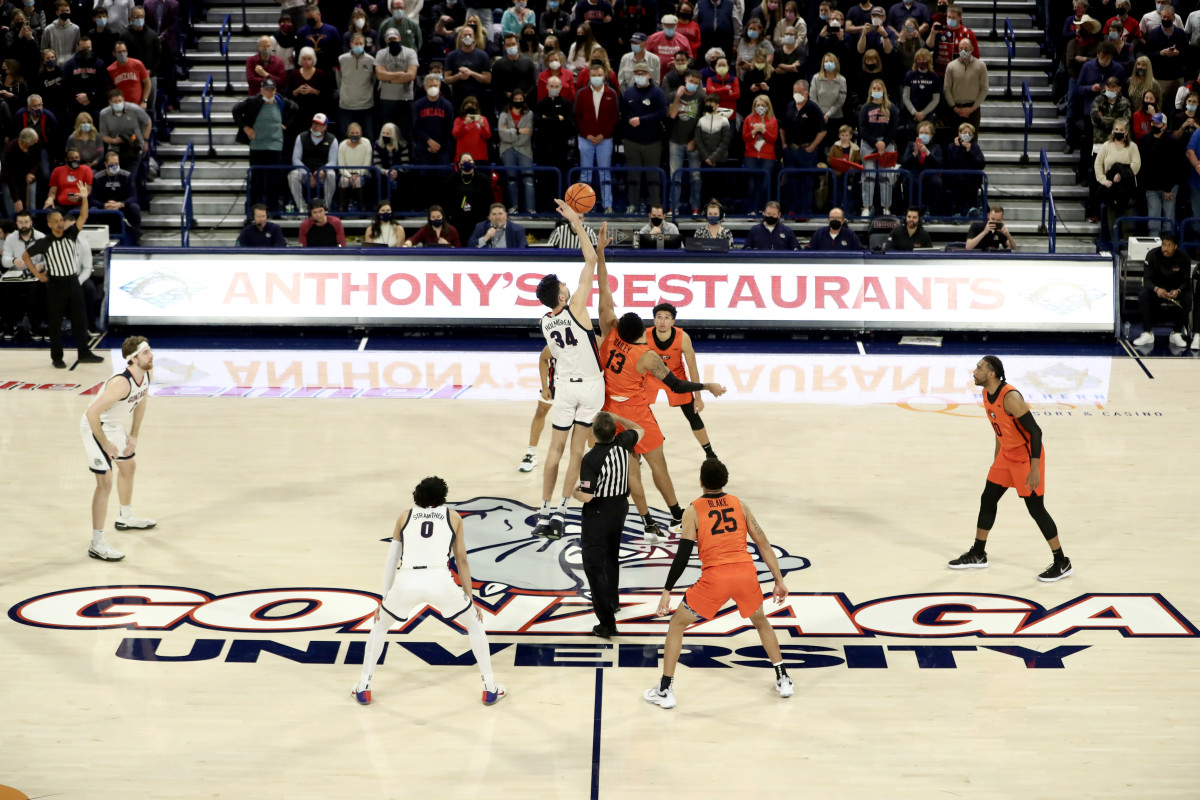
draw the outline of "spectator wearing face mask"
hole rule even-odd
[[[371,174],[366,168],[372,165],[374,157],[374,151],[369,139],[365,141],[363,131],[359,123],[355,122],[348,125],[346,138],[339,143],[337,165],[340,169],[338,173],[339,207],[351,211],[357,211],[365,207],[363,190],[370,179]]]
[[[907,21],[912,20],[917,27],[917,32],[922,36],[927,35],[929,27],[932,22],[931,14],[925,4],[916,0],[897,0],[887,12],[887,24],[892,30],[900,31]]]
[[[96,7],[93,11],[93,27],[85,33],[84,37],[91,41],[95,53],[105,64],[110,59],[114,48],[119,39],[119,34],[108,25],[108,13],[106,9]]]
[[[573,163],[573,155],[576,139],[573,103],[565,97],[566,85],[559,76],[551,75],[546,82],[546,94],[536,105],[533,113],[534,129],[532,146],[535,164],[557,168],[565,177]],[[553,181],[535,181],[538,207],[547,208],[552,205],[555,192]]]
[[[58,0],[55,4],[55,20],[43,30],[41,45],[43,50],[48,49],[54,52],[59,63],[64,63],[76,52],[82,33],[78,25],[71,21],[70,6],[66,0]]]
[[[744,146],[744,165],[750,172],[748,183],[751,198],[760,198],[770,196],[776,160],[776,143],[779,138],[779,123],[769,99],[766,94],[760,94],[753,99],[752,113],[745,118],[742,129],[742,135]],[[747,205],[752,208],[757,203],[751,202]]]
[[[683,207],[691,208],[694,215],[698,215],[701,195],[701,159],[696,130],[709,105],[719,108],[718,102],[709,103],[702,87],[699,71],[689,70],[684,74],[684,83],[676,89],[668,109],[669,122],[668,160],[671,179],[670,207],[676,211]],[[681,205],[685,183],[690,188],[687,206]],[[686,164],[687,172],[683,172]]]
[[[1104,93],[1093,103],[1090,121],[1093,134],[1091,153],[1093,158],[1110,138],[1115,122],[1129,123],[1132,117],[1131,104],[1120,92],[1120,83],[1115,77],[1111,77],[1105,82]],[[1093,164],[1089,161],[1088,182],[1091,188],[1087,209],[1087,218],[1094,223],[1099,220],[1099,195],[1093,178]]]
[[[320,9],[316,6],[307,6],[305,10],[306,23],[298,32],[297,48],[311,47],[316,57],[316,66],[327,74],[332,74],[338,64],[338,58],[342,52],[342,39],[338,30],[333,26],[323,22]]]
[[[1162,86],[1156,79],[1150,60],[1145,56],[1139,56],[1133,66],[1133,70],[1125,94],[1130,99],[1134,112],[1141,110],[1146,97],[1152,95],[1154,99],[1154,105],[1158,106],[1163,99],[1172,96],[1164,94]]]
[[[1137,177],[1141,168],[1140,151],[1137,144],[1131,141],[1128,131],[1128,120],[1121,119],[1114,122],[1108,139],[1098,151],[1094,164],[1095,184],[1097,197],[1093,202],[1097,208],[1102,204],[1108,208],[1108,216],[1102,227],[1101,239],[1106,239],[1116,219],[1123,215],[1138,188]]]
[[[810,99],[821,109],[825,120],[827,136],[832,137],[844,122],[844,105],[848,96],[848,85],[846,79],[841,73],[840,63],[835,55],[831,53],[823,55],[819,70],[812,78]]]
[[[893,61],[899,71],[906,72],[912,69],[917,53],[925,48],[925,37],[920,34],[916,22],[910,19],[905,22],[898,31],[896,44],[893,53]]]
[[[976,139],[975,130],[969,122],[962,122],[958,128],[958,134],[950,145],[944,149],[945,169],[983,171],[986,166],[986,159]],[[977,208],[982,179],[978,176],[957,174],[944,176],[944,194],[948,201],[951,213],[955,215],[969,215],[972,208]]]
[[[657,73],[648,62],[642,61],[634,65],[633,83],[621,97],[621,117],[624,121],[623,139],[627,167],[657,169],[661,163],[661,152],[668,110],[665,96],[660,88],[651,84],[651,75]],[[658,172],[647,174],[632,171],[627,178],[627,214],[634,214],[642,203],[642,186],[645,178],[647,204],[661,202],[661,189]]]
[[[797,241],[794,233],[787,225],[783,224],[780,204],[773,200],[765,204],[761,222],[750,229],[747,233],[744,245],[744,250],[761,250],[770,251],[783,250],[788,251],[797,249]]]
[[[455,121],[454,109],[450,101],[442,95],[441,82],[436,75],[427,75],[424,80],[424,95],[414,102],[412,109],[413,125],[410,142],[413,162],[419,165],[449,165],[455,161],[453,128]]]
[[[109,77],[103,61],[93,53],[91,40],[86,37],[80,39],[78,50],[66,63],[63,69],[65,90],[68,102],[67,107],[71,117],[83,110],[95,113],[104,106],[104,97]]]
[[[646,51],[645,44],[648,38],[645,33],[638,32],[631,35],[631,51],[622,56],[617,72],[618,78],[618,87],[622,95],[635,83],[634,78],[635,68],[640,64],[646,64],[648,78],[651,84],[658,86],[661,82],[663,71],[657,55]]]
[[[462,246],[459,232],[446,220],[444,209],[439,205],[431,205],[428,211],[427,223],[420,228],[403,243],[402,247],[446,247],[457,248]]]
[[[714,189],[720,182],[715,176],[703,176],[704,171],[713,168],[722,168],[729,155],[729,149],[735,135],[729,118],[720,106],[717,98],[707,94],[704,99],[704,107],[706,112],[699,121],[694,130],[695,149],[700,161],[701,175],[705,184],[704,192],[710,195],[718,194]]]
[[[93,171],[81,163],[79,151],[70,150],[66,152],[67,162],[55,168],[49,180],[49,192],[43,207],[49,209],[53,208],[65,214],[69,210],[80,208],[84,199],[78,188],[82,183],[90,187],[93,181]]]
[[[267,78],[271,78],[279,85],[285,83],[287,70],[284,60],[275,54],[269,36],[261,36],[258,41],[258,48],[256,53],[247,59],[245,69],[245,75],[248,86],[248,96],[256,96],[259,92],[262,81]],[[109,70],[111,75],[114,65],[110,65]]]
[[[480,104],[474,96],[468,96],[462,102],[458,115],[453,121],[452,133],[456,143],[455,159],[461,161],[463,154],[469,154],[475,163],[488,163],[488,151],[487,144],[491,134],[491,127],[486,117],[481,114]]]
[[[978,43],[974,32],[963,24],[961,8],[951,5],[946,12],[946,20],[944,24],[935,21],[932,26],[925,45],[934,53],[934,69],[939,75],[944,76],[947,68],[959,55],[959,43],[963,40],[968,40],[971,45],[971,51],[974,58],[978,59],[980,55]]]
[[[1139,28],[1142,40],[1146,40],[1150,32],[1161,26],[1162,20],[1162,12],[1170,5],[1164,0],[1157,0],[1154,9],[1144,14],[1139,21]]]
[[[822,144],[827,134],[825,118],[820,108],[810,98],[810,86],[807,81],[797,80],[793,85],[792,101],[783,109],[782,146],[784,167],[794,169],[812,169],[817,167],[824,149]],[[798,173],[786,177],[784,189],[789,216],[808,216],[813,210],[813,173]]]
[[[557,77],[559,81],[559,94],[565,102],[573,102],[575,94],[574,74],[565,65],[565,58],[560,51],[551,51],[546,54],[546,69],[538,75],[537,96],[539,102],[547,97],[549,81],[552,77]]]
[[[365,38],[360,32],[352,36],[350,52],[339,55],[336,74],[339,91],[338,125],[341,131],[348,132],[351,123],[357,123],[368,140],[373,139],[375,134],[374,111],[375,100],[376,66],[374,57],[367,53],[365,47]]]
[[[1114,25],[1108,32],[1107,40],[1117,49],[1114,55],[1114,62],[1120,65],[1127,76],[1132,74],[1135,60],[1138,55],[1133,39],[1124,35],[1122,31],[1120,36],[1113,36],[1119,29]]]
[[[1122,27],[1123,35],[1133,42],[1141,39],[1141,31],[1138,21],[1131,12],[1131,0],[1118,0],[1115,4],[1115,15],[1109,18],[1104,24],[1105,31],[1115,22]]]
[[[814,251],[831,252],[860,252],[865,249],[853,230],[846,226],[844,212],[839,208],[834,208],[829,211],[828,225],[815,231],[810,240],[806,249]]]
[[[510,103],[515,92],[519,90],[524,93],[532,92],[537,83],[537,67],[531,59],[519,52],[519,35],[510,33],[503,37],[504,53],[494,60],[491,69],[492,79],[491,83],[492,93],[498,111]]]
[[[1175,113],[1169,120],[1170,129],[1173,137],[1178,141],[1188,142],[1192,134],[1200,128],[1200,92],[1190,92],[1185,98],[1181,110]]]
[[[711,48],[718,47],[729,53],[733,52],[735,43],[742,36],[742,12],[734,0],[698,0],[695,5],[694,19],[700,29],[700,50],[705,51]]]
[[[490,173],[478,168],[469,153],[464,153],[459,161],[457,177],[448,181],[441,205],[449,209],[449,220],[459,232],[473,231],[478,223],[487,219],[493,198]]]
[[[870,96],[870,85],[877,81],[881,81],[887,89],[890,96],[897,94],[893,88],[893,83],[897,81],[898,76],[895,71],[885,70],[881,54],[876,50],[869,50],[861,56],[860,69],[856,71],[851,82],[851,88],[852,108],[861,109],[862,105],[867,102]]]
[[[857,51],[861,54],[869,50],[875,50],[888,57],[894,52],[897,42],[897,34],[887,27],[884,9],[879,6],[874,6],[871,11],[871,15],[868,22],[862,27],[857,37]]]
[[[645,51],[656,55],[660,63],[660,81],[664,78],[666,72],[675,61],[677,53],[681,52],[685,53],[689,61],[695,56],[695,45],[684,35],[678,32],[679,18],[671,13],[662,17],[662,30],[648,36],[645,46]]]
[[[934,140],[934,124],[927,120],[918,124],[915,139],[907,145],[900,163],[901,168],[909,172],[913,188],[913,197],[920,196],[926,207],[941,212],[945,207],[943,200],[943,181],[939,171],[943,166],[942,148]]]
[[[1166,96],[1170,97],[1175,95],[1176,91],[1185,80],[1185,70],[1189,67],[1192,55],[1188,36],[1177,22],[1175,11],[1171,6],[1166,6],[1161,14],[1161,24],[1146,35],[1144,50],[1149,57],[1158,80]]]
[[[970,43],[964,39],[959,42],[958,59],[946,68],[943,92],[948,111],[948,118],[956,122],[967,121],[978,131],[981,115],[981,107],[988,94],[988,71],[984,62],[973,55]]]
[[[486,53],[477,46],[475,29],[469,27],[463,27],[458,34],[458,47],[446,57],[444,82],[454,94],[454,101],[461,105],[461,100],[467,97],[484,98],[490,96],[489,89],[492,80],[491,62]]]
[[[590,67],[588,85],[577,93],[574,106],[574,116],[578,134],[577,142],[582,173],[581,180],[586,183],[592,180],[591,166],[602,168],[599,177],[601,189],[600,193],[605,214],[612,214],[612,182],[611,173],[607,168],[612,166],[613,141],[619,118],[619,99],[616,92],[605,80],[605,69],[602,63],[594,61]]]
[[[943,89],[943,80],[932,70],[932,55],[928,50],[922,49],[917,52],[914,58],[913,69],[906,73],[901,85],[901,114],[902,138],[908,140],[915,134],[917,126],[926,121],[936,123],[937,118],[936,113],[941,101]]]
[[[1133,113],[1131,131],[1134,141],[1140,143],[1141,139],[1150,133],[1152,125],[1151,120],[1158,112],[1159,106],[1158,99],[1152,91],[1148,91],[1142,94],[1140,107]]]
[[[1150,236],[1157,236],[1161,229],[1170,230],[1176,218],[1176,202],[1178,195],[1181,171],[1180,166],[1186,162],[1183,156],[1183,146],[1169,134],[1166,116],[1159,112],[1150,118],[1150,131],[1137,142],[1142,163],[1142,167],[1138,176],[1140,189],[1145,192],[1148,217],[1164,217],[1171,221],[1165,226],[1155,219],[1148,223]]]
[[[104,169],[93,170],[92,191],[89,197],[90,208],[99,211],[117,211],[125,218],[126,230],[132,244],[137,245],[140,239],[141,220],[141,210],[137,200],[137,190],[131,175],[120,167],[119,159],[116,153],[110,151],[105,158]],[[102,216],[97,218],[101,222],[107,221],[112,232],[119,232],[119,224]]]
[[[569,45],[572,39],[573,29],[571,13],[562,7],[562,0],[546,0],[545,9],[541,14],[538,21],[538,30],[543,37],[550,36],[557,36],[560,44]]]
[[[412,138],[412,106],[419,59],[416,51],[403,45],[398,31],[394,29],[386,33],[385,46],[375,55],[375,76],[379,84],[379,116],[384,124],[392,123],[399,127],[399,132],[405,143],[410,143]]]

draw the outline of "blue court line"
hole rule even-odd
[[[599,800],[599,773],[601,746],[601,735],[603,692],[603,681],[604,669],[599,667],[596,669],[595,686],[594,717],[593,734],[590,800]]]
[[[1127,340],[1122,340],[1121,343],[1124,346],[1130,357],[1132,357],[1149,379],[1154,379],[1154,377],[1140,357],[1140,355]]]

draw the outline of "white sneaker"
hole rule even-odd
[[[672,688],[668,688],[665,692],[661,692],[657,685],[646,690],[643,695],[646,702],[660,706],[661,708],[668,709],[675,707],[676,703]]]
[[[1195,350],[1200,350],[1200,332],[1193,335],[1190,346],[1190,349]]]
[[[519,471],[523,473],[527,473],[533,470],[537,466],[538,462],[536,454],[527,452],[523,457],[519,465]]]
[[[775,682],[775,689],[782,698],[786,698],[791,697],[794,693],[794,688],[792,680],[790,676],[784,675]]]
[[[1137,346],[1142,346],[1153,345],[1155,338],[1153,331],[1145,331],[1132,341],[1132,345]]]
[[[668,527],[669,531],[674,534],[681,534],[683,529],[682,516],[677,520],[673,518]]]
[[[1188,342],[1180,332],[1173,332],[1169,337],[1169,343],[1174,346],[1181,348],[1187,348]]]
[[[89,556],[100,560],[111,561],[118,561],[124,558],[125,554],[120,552],[109,546],[107,542],[102,541],[98,544],[94,544],[89,547],[88,552]]]
[[[870,209],[867,207],[863,207],[860,216],[865,217],[870,216]]]
[[[126,517],[118,516],[115,522],[115,528],[119,530],[136,529],[148,529],[156,526],[156,521],[139,517],[135,515]]]

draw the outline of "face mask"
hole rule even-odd
[[[675,27],[669,26],[663,28],[663,32],[665,37],[670,38],[674,36],[676,31]]]
[[[708,105],[706,108],[708,113],[713,114],[717,113],[719,110],[719,105]]]
[[[116,175],[119,170],[119,164],[107,164],[106,168],[109,175]]]
[[[136,30],[140,30],[144,28],[145,22],[144,18],[134,18],[131,22],[132,27]]]
[[[54,69],[56,66],[56,62],[54,59],[50,59],[45,62],[45,69],[50,70]]]
[[[362,138],[362,134],[350,134],[348,138],[351,142],[358,143]]]
[[[796,38],[794,35],[785,35],[782,40],[784,45],[790,46],[795,44]]]
[[[547,4],[548,10],[555,11],[560,7],[560,3],[556,0],[550,0]]]
[[[354,23],[356,28],[360,29],[360,30],[364,28],[366,20],[363,18],[357,18]]]
[[[403,46],[401,42],[397,41],[392,41],[388,43],[388,51],[393,55],[397,55],[401,53]]]
[[[78,160],[72,160],[67,162],[69,167],[73,170],[79,168],[81,162]]]
[[[93,126],[89,123],[81,123],[80,128],[81,132],[86,133],[90,132]]]
[[[105,27],[107,23],[107,17],[99,17],[95,19],[96,28],[101,29]]]
[[[696,92],[699,88],[699,84],[689,81],[685,82],[685,88],[687,92],[692,93]],[[1191,108],[1194,110],[1194,107]]]
[[[117,62],[122,64],[126,63],[128,57],[128,53],[116,53],[115,56]]]
[[[42,110],[41,108],[29,108],[28,111],[31,117],[36,118],[40,117]]]
[[[380,212],[379,217],[381,222],[391,222],[393,216],[392,212]]]
[[[751,40],[757,39],[759,35],[759,31],[751,29],[747,31],[747,37]]]
[[[1119,32],[1113,31],[1109,33],[1109,39],[1114,41],[1119,40],[1120,36]]]
[[[58,15],[58,19],[63,22],[67,22],[71,15],[67,12],[63,12]]]
[[[364,54],[364,46],[360,45],[352,46],[352,53],[357,56]]]
[[[271,49],[260,49],[258,52],[260,59],[266,61],[271,57],[272,53]],[[120,59],[120,53],[116,56]]]
[[[931,140],[931,135],[926,133],[919,134],[919,138],[922,143],[927,145]]]
[[[827,13],[821,13],[818,18],[822,21],[828,21],[830,15]]]
[[[317,142],[321,141],[324,135],[323,131],[310,130],[310,134],[312,139]]]
[[[779,217],[769,216],[764,216],[763,221],[764,225],[770,228],[775,226],[779,221]]]
[[[440,218],[438,219],[431,219],[429,223],[432,228],[438,228],[442,227],[444,220]]]
[[[471,106],[467,106],[469,107],[464,108],[464,114],[469,115],[473,115],[478,113],[478,108]]]
[[[561,88],[548,87],[547,91],[550,98],[559,97],[561,92]]]
[[[427,87],[427,96],[431,99],[435,99],[439,96],[440,92],[440,87],[438,86]]]
[[[688,22],[693,19],[693,14],[690,10],[686,12],[680,12],[678,15],[681,20]]]
[[[475,40],[473,36],[463,36],[462,42],[464,46],[473,46]]]
[[[873,25],[877,26],[881,26],[884,22],[884,18],[880,17],[873,17],[871,21]]]
[[[404,9],[393,9],[392,14],[394,19],[401,19],[404,15]]]
[[[766,66],[766,62],[754,62],[753,67],[758,70],[764,70]]]
[[[757,115],[763,118],[767,112],[766,106],[758,105],[760,106],[755,106],[754,110]]]
[[[1104,93],[1109,100],[1113,100],[1117,97],[1118,93],[1117,91],[1106,90]]]
[[[114,113],[122,113],[125,106],[125,102],[117,102],[112,104],[112,109]]]
[[[589,80],[590,86],[594,89],[599,89],[603,84],[604,80],[602,76],[592,76]]]
[[[823,65],[825,72],[832,72],[836,69],[836,64],[831,61],[826,61]]]
[[[785,19],[790,23],[795,21],[796,17],[796,13],[789,11],[784,14]]]
[[[960,140],[964,143],[970,143],[972,139],[972,134],[964,132],[960,134]]]
[[[883,96],[883,91],[871,91],[871,98],[876,101],[882,100]]]
[[[1124,140],[1125,136],[1124,132],[1114,132],[1113,137],[1115,141],[1120,141]]]
[[[806,96],[802,93],[797,92],[792,95],[794,102],[798,105],[802,104],[807,100]]]
[[[517,110],[521,109],[524,105],[524,99],[516,99],[514,98],[511,104],[512,108]]]
[[[838,219],[834,219],[829,221],[829,229],[836,232],[840,229],[842,225],[842,221]]]
[[[649,80],[648,76],[640,75],[635,75],[635,82],[636,86],[643,88],[649,85]]]
[[[1197,111],[1198,106],[1195,104],[1186,104],[1186,110],[1193,113]]]
[[[663,225],[664,218],[660,217],[651,217],[650,220],[651,225],[655,227]]]
[[[469,174],[473,173],[474,167],[472,162],[463,162],[460,167],[460,171],[465,174]]]
[[[878,62],[865,62],[864,67],[868,70],[874,71],[874,70],[878,69]]]
[[[957,29],[959,25],[959,21],[954,19],[947,19],[946,24],[948,28],[952,30]]]
[[[519,49],[517,46],[510,46],[505,48],[505,51],[508,56],[517,56]]]
[[[715,68],[715,73],[721,76],[724,76],[728,74],[729,70],[728,66],[719,66]]]
[[[1157,4],[1156,5],[1156,9],[1157,13],[1161,14],[1164,10],[1166,6],[1165,4],[1161,3]]]
[[[89,49],[84,49],[79,51],[79,57],[85,60],[89,60],[92,55],[92,51]]]
[[[707,215],[706,220],[709,225],[715,225],[719,224],[720,220],[720,215],[713,215],[709,214],[711,215]]]
[[[643,49],[642,45],[636,43],[631,45],[631,49],[632,53],[637,54],[641,53]]]
[[[911,26],[905,26],[904,32],[910,36],[916,33],[916,29]]]

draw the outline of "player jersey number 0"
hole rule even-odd
[[[548,312],[541,320],[541,329],[555,362],[556,377],[560,380],[581,379],[599,379],[602,374],[597,344],[589,319],[586,327],[575,318],[568,307],[557,315]]]
[[[408,519],[401,530],[402,554],[402,566],[406,568],[419,567],[446,567],[455,535],[449,516],[449,508],[443,505],[432,508],[423,508],[415,507],[410,511]]]

